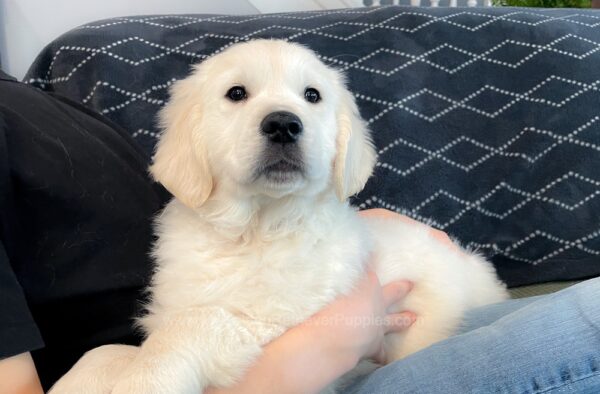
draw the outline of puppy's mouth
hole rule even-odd
[[[272,182],[281,183],[285,183],[293,181],[297,177],[302,175],[303,171],[302,166],[298,163],[283,159],[263,166],[259,174],[262,175],[268,180]]]
[[[280,184],[291,183],[297,180],[304,175],[305,168],[302,153],[299,147],[295,145],[278,145],[269,145],[265,148],[260,156],[260,160],[255,168],[254,179],[256,182],[261,177],[274,184]]]
[[[283,160],[266,166],[263,170],[264,173],[283,172],[301,172],[302,170],[301,166],[297,164],[288,161]]]

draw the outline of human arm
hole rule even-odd
[[[25,297],[13,271],[5,252],[2,240],[0,238],[0,394],[32,394],[43,393],[34,363],[28,350],[39,348],[42,344],[41,337],[28,308]],[[4,207],[0,205],[0,210]]]
[[[31,354],[27,352],[0,360],[0,394],[43,394],[43,390],[41,386]]]

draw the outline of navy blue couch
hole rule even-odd
[[[93,22],[55,39],[38,57],[24,80],[40,88],[70,97],[102,113],[131,133],[148,153],[152,152],[158,132],[154,115],[168,98],[168,86],[189,73],[190,66],[238,41],[269,37],[301,42],[316,51],[324,61],[345,71],[362,113],[372,129],[380,157],[374,176],[353,202],[362,208],[385,207],[429,223],[489,257],[509,286],[592,277],[600,273],[600,11],[497,8],[468,9],[383,7],[316,12],[244,16],[196,15],[137,16]]]

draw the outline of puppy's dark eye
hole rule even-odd
[[[316,103],[321,100],[321,97],[319,91],[313,88],[307,88],[305,91],[304,95],[306,100],[311,103]]]
[[[226,97],[232,101],[241,101],[247,98],[247,94],[245,88],[241,86],[235,86],[231,88],[230,88],[226,94]]]

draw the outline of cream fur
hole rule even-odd
[[[280,41],[259,40],[236,45],[196,67],[191,76],[173,86],[171,103],[160,114],[164,130],[151,171],[176,197],[155,220],[158,239],[154,251],[156,270],[150,289],[152,298],[140,323],[148,337],[140,348],[114,345],[97,348],[87,353],[54,387],[51,394],[109,393],[118,394],[198,393],[208,386],[226,386],[236,382],[261,352],[261,346],[318,311],[338,296],[349,292],[363,273],[370,253],[374,253],[377,273],[383,284],[399,278],[415,281],[415,287],[398,310],[411,309],[420,317],[407,332],[386,337],[386,352],[391,360],[405,356],[453,334],[467,309],[505,299],[507,293],[489,264],[473,253],[453,251],[430,236],[425,227],[418,227],[391,220],[361,219],[345,199],[363,188],[374,166],[376,155],[367,129],[341,75],[318,60],[311,51],[301,46]],[[305,126],[300,141],[306,173],[282,185],[252,175],[265,148],[265,141],[257,130],[262,117],[278,109],[297,113]],[[250,94],[245,102],[232,103],[223,97],[229,86],[244,84]],[[321,91],[323,100],[315,105],[304,101],[303,92],[308,85]]]

